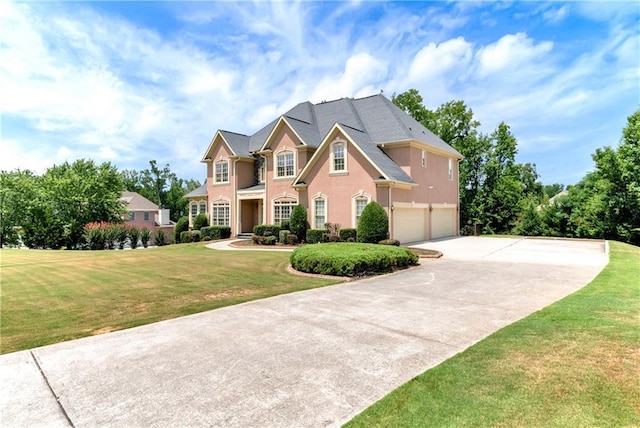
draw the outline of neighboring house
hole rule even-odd
[[[125,223],[141,228],[145,227],[152,231],[158,228],[164,229],[168,241],[172,235],[176,224],[170,220],[170,210],[162,208],[136,192],[123,191],[120,200],[125,206],[127,212],[124,216]]]
[[[190,219],[202,212],[207,213],[211,225],[229,225],[233,236],[243,233],[251,233],[254,226],[260,224],[279,224],[289,217],[294,206],[302,203],[308,210],[308,219],[312,228],[323,228],[326,222],[336,223],[343,227],[356,227],[363,209],[370,201],[376,201],[386,209],[390,222],[390,236],[403,242],[427,240],[459,234],[458,162],[462,155],[404,112],[382,94],[358,99],[347,98],[316,104],[305,102],[299,104],[252,135],[246,135],[220,130],[214,136],[201,161],[207,164],[207,181],[202,187],[186,195],[190,205]]]

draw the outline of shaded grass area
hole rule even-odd
[[[0,250],[1,312],[0,338],[1,354],[163,320],[271,296],[333,284],[339,281],[296,276],[287,272],[289,254],[276,252],[217,251],[205,248],[202,242],[131,251],[64,251]]]
[[[350,427],[497,426],[557,426],[564,427],[597,426],[601,427],[636,426],[640,424],[640,280],[640,248],[611,241],[610,263],[593,282],[572,295],[501,330],[456,356],[415,378],[370,407],[346,425]]]

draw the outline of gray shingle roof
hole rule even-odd
[[[196,197],[207,196],[206,180],[205,183],[200,186],[192,191],[188,193],[184,196],[185,198]]]
[[[119,200],[122,204],[123,203],[128,211],[151,211],[158,210],[158,205],[149,200],[138,193],[137,192],[123,191]]]
[[[415,140],[461,159],[462,155],[406,113],[381,94],[357,99],[347,98],[316,104],[304,102],[297,105],[282,115],[307,146],[317,148],[335,124],[339,124],[381,170],[391,179],[410,183],[414,182],[392,159],[387,156],[379,145],[399,141]],[[237,156],[250,156],[252,152],[261,150],[280,118],[276,119],[252,135],[248,136],[227,131],[220,131]]]

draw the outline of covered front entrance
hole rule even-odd
[[[237,192],[236,232],[236,236],[239,234],[249,234],[253,232],[254,226],[264,223],[265,215],[265,191],[264,184],[253,186],[249,188],[240,190]]]

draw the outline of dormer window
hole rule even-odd
[[[347,159],[346,142],[339,140],[331,144],[330,161],[330,173],[336,173],[347,172]]]
[[[293,151],[286,150],[281,152],[276,155],[276,177],[280,178],[285,177],[293,177],[295,174],[295,170],[294,166],[295,164],[294,155]]]
[[[215,163],[215,183],[229,183],[229,165],[227,160],[222,160]]]

